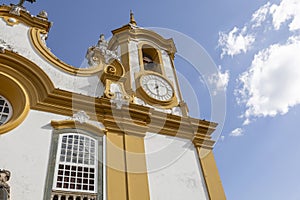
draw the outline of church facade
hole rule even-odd
[[[188,113],[188,109],[182,98],[174,64],[176,48],[173,40],[164,38],[155,32],[139,27],[131,13],[129,23],[112,31],[112,37],[108,41],[102,34],[95,46],[88,48],[86,55],[88,68],[78,68],[65,63],[54,55],[47,46],[46,41],[51,26],[45,11],[33,16],[20,5],[1,5],[0,10],[0,170],[1,177],[0,184],[1,194],[12,200],[134,200],[180,200],[185,199],[226,200],[212,151],[214,142],[210,137],[218,124],[212,122],[191,118]]]

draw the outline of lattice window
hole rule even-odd
[[[56,166],[55,172],[55,176],[53,188],[55,190],[74,191],[78,192],[78,191],[91,193],[95,193],[97,190],[97,150],[98,144],[97,140],[85,135],[76,133],[68,133],[66,134],[61,134],[59,137]]]
[[[0,95],[0,126],[4,124],[9,121],[9,120],[11,116],[13,111],[11,105],[7,99]]]

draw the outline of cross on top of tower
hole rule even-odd
[[[131,24],[135,26],[137,26],[137,24],[135,20],[133,11],[131,9],[130,12],[130,24]]]

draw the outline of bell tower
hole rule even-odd
[[[107,42],[107,49],[113,50],[119,59],[119,62],[122,63],[123,68],[126,79],[124,82],[124,88],[127,94],[131,97],[132,103],[149,107],[150,107],[167,113],[188,116],[187,106],[183,101],[178,82],[174,65],[174,56],[176,52],[176,48],[173,39],[166,39],[153,31],[138,27],[132,12],[130,14],[130,22],[123,26],[112,31],[113,35],[109,42]],[[103,35],[99,41],[103,44]]]

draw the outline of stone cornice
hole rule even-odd
[[[92,132],[97,134],[102,135],[104,134],[106,130],[100,128],[92,124],[86,122],[82,123],[79,122],[71,119],[66,120],[58,121],[52,120],[51,122],[51,126],[55,129],[65,129],[69,128],[80,129]]]
[[[113,35],[112,39],[109,41],[108,48],[113,48],[118,44],[122,43],[131,39],[141,39],[151,41],[155,43],[165,50],[170,54],[174,56],[177,50],[176,49],[173,39],[166,39],[161,36],[153,31],[141,28],[129,28],[126,26],[122,27],[122,28],[112,31]]]
[[[51,26],[51,22],[43,18],[33,16],[28,12],[22,9],[20,9],[19,13],[21,14],[17,15],[13,14],[9,11],[11,11],[13,7],[12,6],[2,5],[0,7],[0,17],[9,17],[13,18],[26,25],[30,27],[33,27],[49,32]]]

